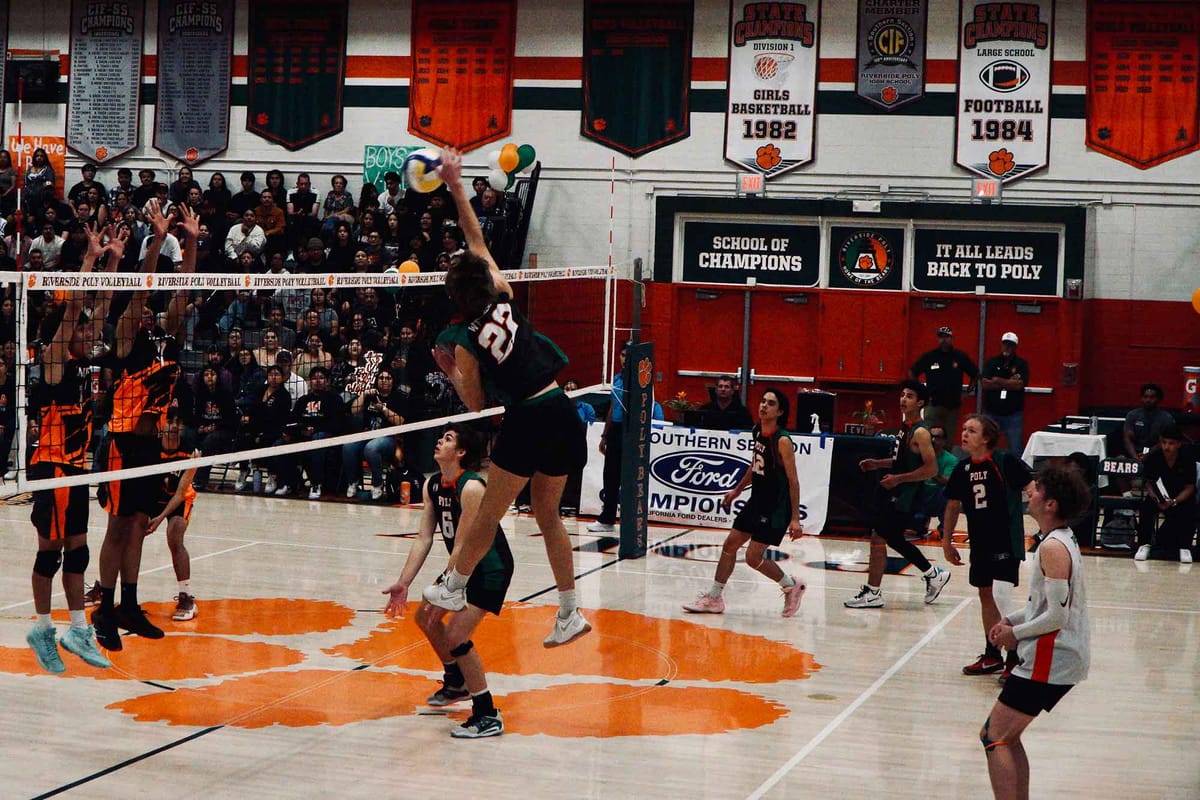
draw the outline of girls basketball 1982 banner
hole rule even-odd
[[[725,158],[747,170],[761,172],[768,179],[812,161],[818,55],[820,0],[806,3],[760,2],[732,0],[728,68],[728,103],[726,114]]]
[[[961,0],[956,163],[978,175],[1010,182],[1046,166],[1049,160],[1050,117],[1049,111],[1054,11],[1054,0],[1014,3]]]

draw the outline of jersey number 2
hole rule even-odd
[[[512,353],[517,331],[517,324],[512,315],[511,307],[506,303],[499,303],[494,306],[490,320],[482,326],[477,337],[479,345],[490,352],[497,364],[503,363]]]
[[[977,483],[972,486],[974,495],[975,507],[977,510],[986,509],[988,505],[986,494],[986,484]]]

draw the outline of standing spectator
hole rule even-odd
[[[215,172],[210,179],[209,188],[204,191],[201,220],[203,224],[208,226],[213,238],[220,242],[224,242],[225,236],[231,224],[228,214],[232,200],[232,196],[223,173]]]
[[[362,462],[365,457],[370,469],[372,482],[371,499],[377,501],[384,497],[383,468],[384,463],[393,464],[403,462],[403,453],[399,436],[384,435],[374,439],[347,443],[342,446],[343,476],[348,482],[346,498],[356,498],[359,489]],[[407,400],[395,387],[394,377],[389,370],[380,370],[376,377],[375,385],[354,399],[350,408],[350,413],[361,420],[363,430],[377,430],[404,424],[407,413]]]
[[[47,151],[39,147],[34,150],[25,174],[23,187],[23,200],[27,209],[36,214],[40,214],[44,207],[46,197],[53,198],[56,176],[53,166],[49,163]]]
[[[272,365],[265,370],[266,383],[254,400],[242,414],[239,438],[239,449],[249,449],[269,447],[281,442],[291,413],[292,399],[283,384],[282,372],[278,366]],[[275,494],[279,487],[276,476],[272,470],[264,487],[265,494]],[[250,466],[244,465],[238,481],[238,491],[246,491]],[[260,466],[272,469],[280,460],[288,457],[270,458]]]
[[[289,438],[293,441],[311,441],[324,439],[339,433],[346,415],[346,407],[340,396],[327,388],[328,371],[320,367],[312,369],[310,391],[293,402]],[[297,455],[280,457],[284,462],[279,471],[285,474],[278,479],[284,484],[275,494],[283,497],[291,493],[292,487],[299,487],[299,467],[302,460],[309,478],[310,488],[308,496],[310,500],[320,500],[325,473],[326,461],[330,454],[330,448],[310,450]]]
[[[88,188],[97,187],[102,194],[107,194],[105,187],[94,180],[98,168],[93,163],[85,163],[80,167],[82,179],[71,187],[66,196],[69,202],[78,203],[87,198]]]
[[[736,391],[736,380],[731,377],[719,377],[716,382],[713,400],[702,406],[699,410],[703,416],[703,427],[707,429],[727,431],[731,430],[746,431],[752,429],[753,425],[750,413],[742,403]]]
[[[252,209],[248,209],[241,214],[241,224],[231,227],[225,239],[225,256],[232,261],[237,261],[242,253],[249,252],[257,262],[262,251],[266,244],[266,236],[264,231],[257,223],[256,212]]]
[[[1017,333],[1009,331],[1001,336],[1001,354],[990,359],[985,363],[982,371],[983,411],[997,422],[1005,438],[1005,449],[1015,453],[1021,453],[1024,445],[1023,424],[1024,393],[1030,379],[1030,371],[1028,362],[1016,354],[1019,343]]]
[[[238,370],[235,380],[234,393],[236,402],[241,413],[245,413],[245,409],[250,408],[261,393],[266,383],[266,373],[256,362],[251,349],[242,347],[238,352],[237,357]]]
[[[354,272],[354,261],[356,249],[352,241],[352,235],[351,225],[337,220],[333,229],[333,241],[327,253],[326,258],[328,269],[335,272]]]
[[[1160,446],[1146,454],[1143,460],[1146,492],[1139,518],[1138,535],[1138,548],[1135,554],[1135,561],[1145,561],[1151,556],[1152,538],[1163,549],[1178,550],[1180,563],[1190,564],[1193,560],[1191,548],[1196,529],[1196,513],[1195,492],[1197,476],[1196,460],[1182,457],[1180,451],[1184,438],[1179,427],[1172,423],[1164,427],[1160,434]],[[1155,535],[1155,528],[1160,511],[1164,517]]]
[[[602,509],[597,521],[589,525],[587,531],[595,533],[614,532],[619,501],[623,446],[623,429],[626,413],[626,395],[623,378],[628,342],[623,342],[620,351],[620,367],[614,374],[605,426],[600,440],[599,451],[604,457],[602,489],[601,493]]]
[[[909,377],[915,380],[923,380],[929,388],[932,401],[925,411],[926,418],[930,425],[943,427],[948,434],[956,436],[960,429],[959,418],[963,393],[963,377],[968,379],[968,393],[973,392],[978,378],[978,370],[970,356],[953,347],[953,334],[950,326],[943,326],[937,329],[937,346],[919,357],[909,370]]]
[[[1164,396],[1163,389],[1156,384],[1146,383],[1140,389],[1141,407],[1130,411],[1125,418],[1123,434],[1126,454],[1131,458],[1142,460],[1159,439],[1164,429],[1174,424],[1174,418],[1170,413],[1158,407]]]
[[[194,417],[200,439],[199,450],[206,455],[211,455],[228,452],[236,434],[239,419],[232,391],[220,384],[217,366],[205,365],[201,372],[202,382],[194,397]],[[211,467],[207,466],[196,469],[196,488],[200,491],[206,490]]]

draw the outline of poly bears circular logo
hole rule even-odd
[[[890,275],[895,266],[895,262],[892,245],[887,237],[875,231],[858,231],[844,241],[839,251],[838,263],[842,273],[850,282],[861,287],[871,287],[881,283]]]

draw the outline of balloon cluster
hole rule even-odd
[[[489,152],[487,158],[489,167],[489,171],[487,180],[490,187],[498,191],[505,191],[513,186],[516,180],[516,176],[536,160],[536,150],[530,145],[526,144],[518,145],[509,142],[500,149]]]

